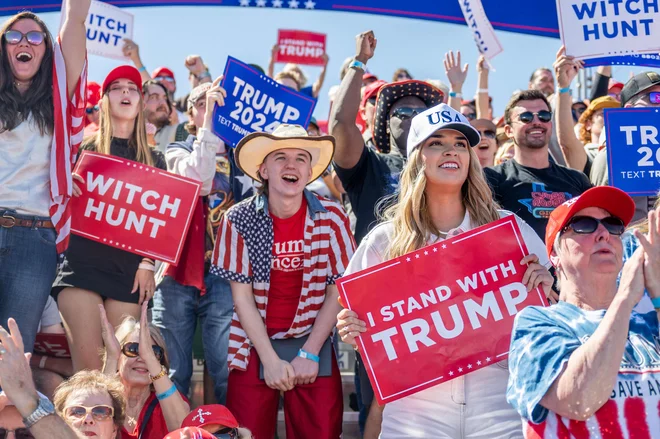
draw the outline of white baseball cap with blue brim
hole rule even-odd
[[[407,156],[409,157],[414,150],[437,131],[443,129],[451,129],[462,133],[467,139],[471,147],[477,146],[480,142],[480,133],[475,128],[471,126],[467,118],[447,104],[442,103],[426,110],[413,118],[407,141]]]

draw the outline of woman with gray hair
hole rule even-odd
[[[190,410],[187,400],[178,391],[168,376],[169,370],[169,363],[164,340],[158,329],[147,321],[147,301],[142,304],[141,317],[139,323],[132,317],[126,317],[121,325],[114,331],[108,320],[103,307],[99,306],[103,328],[103,338],[105,346],[104,373],[111,375],[117,374],[124,387],[124,393],[126,400],[126,419],[121,430],[121,439],[161,438],[169,432],[177,429]]]
[[[529,307],[518,313],[514,324],[509,355],[510,375],[506,398],[523,417],[525,438],[575,438],[616,437],[645,438],[657,437],[660,426],[660,355],[658,319],[660,312],[660,213],[652,212],[649,216],[648,235],[634,232],[641,245],[624,265],[622,261],[623,246],[621,236],[634,215],[635,205],[630,196],[616,188],[604,186],[593,188],[557,207],[550,216],[545,239],[548,255],[556,268],[561,287],[560,303],[548,308]],[[645,287],[656,310],[641,314],[633,309],[643,296]],[[617,277],[624,266],[618,288]]]

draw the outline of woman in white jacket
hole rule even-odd
[[[480,140],[479,134],[465,118],[446,104],[441,104],[418,115],[413,119],[408,140],[408,161],[401,175],[398,201],[385,212],[386,221],[375,228],[364,239],[350,262],[346,274],[354,273],[496,220],[512,213],[498,209],[483,175],[478,159],[472,149]],[[373,407],[370,414],[369,428],[382,410],[381,438],[437,438],[460,439],[522,438],[521,418],[505,400],[508,372],[506,362],[501,362],[441,384],[388,404],[383,408]],[[548,296],[554,280],[547,269],[549,262],[545,254],[544,245],[531,227],[516,217],[526,243],[532,254],[525,257],[520,264],[529,264],[523,280],[529,290],[541,285]],[[343,341],[355,345],[355,338],[366,331],[366,325],[355,312],[345,309],[339,314],[337,327]],[[365,436],[373,437],[373,431],[365,431]]]

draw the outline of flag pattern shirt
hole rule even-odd
[[[605,315],[606,310],[587,311],[562,301],[548,308],[530,307],[523,310],[516,316],[509,355],[510,376],[507,391],[507,400],[523,417],[523,432],[526,439],[566,438],[583,439],[648,439],[660,437],[660,340],[657,315],[654,311],[642,314],[632,311],[627,342],[616,382],[607,402],[585,421],[577,421],[562,417],[540,405],[540,401],[560,374],[572,353],[586,342],[595,331]]]
[[[288,331],[272,334],[271,339],[296,338],[308,335],[323,304],[327,285],[332,285],[344,272],[353,254],[355,247],[347,216],[339,204],[313,194],[305,189],[304,194],[308,207],[305,219],[304,240],[303,282],[300,299],[294,320]],[[267,195],[256,195],[233,206],[226,213],[219,227],[212,262],[211,272],[228,280],[252,285],[256,306],[265,323],[266,318],[274,236],[272,219],[269,214]],[[238,319],[238,315],[234,311],[230,333],[228,362],[230,369],[246,370],[249,359],[250,342]]]
[[[69,98],[67,83],[66,68],[59,35],[54,48],[53,79],[54,126],[51,148],[50,183],[51,204],[49,210],[52,222],[57,232],[56,245],[58,254],[63,254],[68,245],[71,225],[71,215],[69,203],[72,193],[72,168],[83,139],[86,101],[87,61],[85,62],[71,98]]]

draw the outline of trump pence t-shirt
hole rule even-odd
[[[660,437],[660,341],[657,314],[653,312],[642,314],[633,311],[630,320],[628,338],[615,386],[611,391],[609,400],[591,417],[585,421],[577,421],[562,417],[540,405],[541,400],[563,369],[571,354],[589,339],[604,317],[606,310],[587,311],[562,301],[548,308],[532,307],[525,308],[516,316],[509,355],[510,376],[507,391],[507,400],[523,417],[523,431],[526,439],[548,438],[603,439],[648,439]]]

